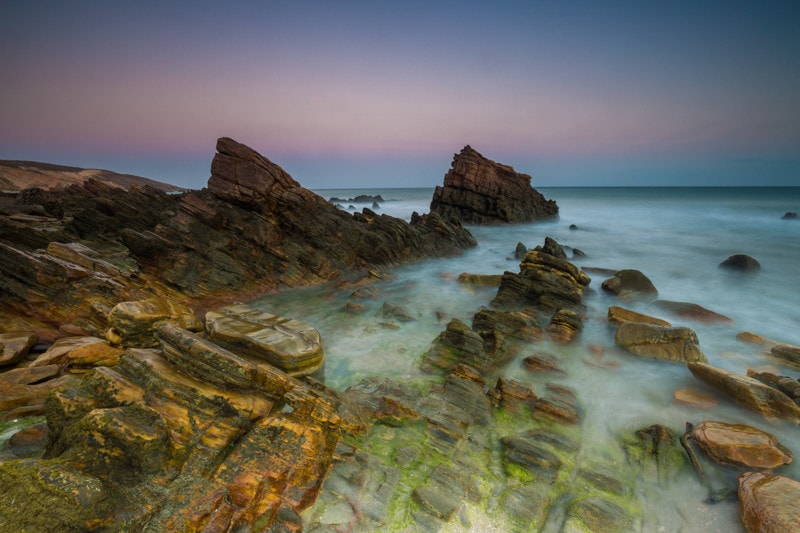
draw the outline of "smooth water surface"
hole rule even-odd
[[[541,350],[557,356],[566,376],[546,376],[547,381],[562,383],[576,391],[583,414],[581,425],[584,446],[601,447],[641,428],[659,423],[681,432],[688,420],[696,424],[706,419],[749,424],[770,432],[795,453],[800,453],[800,434],[791,424],[769,422],[721,397],[719,407],[704,412],[674,404],[673,391],[685,387],[708,391],[683,365],[638,358],[616,349],[606,317],[609,305],[621,305],[694,329],[710,364],[744,374],[749,367],[798,378],[800,369],[790,367],[735,338],[739,331],[750,331],[780,342],[800,345],[800,291],[798,273],[800,258],[800,220],[781,220],[786,211],[800,211],[800,188],[541,188],[542,194],[557,201],[561,216],[554,221],[500,226],[468,227],[480,244],[458,257],[428,260],[388,270],[394,280],[374,284],[380,293],[372,300],[361,300],[369,311],[356,315],[341,311],[354,289],[338,284],[265,296],[252,305],[309,323],[321,332],[326,352],[326,384],[342,389],[374,374],[400,379],[425,377],[419,370],[420,357],[452,317],[470,323],[473,313],[490,302],[497,289],[468,287],[455,281],[461,272],[486,273],[519,272],[519,261],[513,258],[518,241],[532,249],[549,235],[565,246],[581,250],[588,257],[570,260],[580,267],[641,270],[655,283],[661,299],[695,303],[731,318],[733,323],[706,324],[678,318],[644,304],[627,304],[599,289],[604,276],[594,276],[584,302],[588,308],[584,329],[578,341],[566,346],[544,342],[526,347],[503,371],[504,376],[531,384],[536,392],[543,392],[543,378],[526,373],[520,360]],[[710,505],[703,503],[706,492],[690,471],[666,487],[641,487],[646,531],[698,531],[730,533],[741,530],[736,501]],[[381,194],[386,201],[374,211],[409,219],[412,212],[427,213],[433,189],[318,190],[323,197],[353,197],[358,194]],[[718,263],[739,252],[758,259],[762,268],[753,274],[722,271]],[[383,302],[403,306],[416,320],[405,322],[381,316]],[[793,465],[780,471],[800,480],[800,468]],[[373,205],[353,204],[359,209]]]

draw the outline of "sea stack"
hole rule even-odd
[[[447,219],[457,219],[466,224],[490,224],[526,222],[557,217],[558,207],[555,201],[547,199],[531,186],[531,176],[516,172],[513,167],[487,159],[467,144],[459,153],[454,155],[450,170],[445,174],[443,186],[437,186],[432,199],[430,210]]]

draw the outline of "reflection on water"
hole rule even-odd
[[[326,384],[342,389],[376,373],[397,379],[426,378],[419,370],[420,357],[452,317],[470,323],[473,313],[490,302],[496,289],[468,287],[455,281],[461,272],[492,273],[520,270],[513,256],[517,241],[533,248],[550,235],[563,245],[580,249],[588,257],[572,261],[579,266],[640,269],[654,282],[662,299],[693,302],[734,319],[732,324],[705,324],[681,319],[644,304],[625,306],[694,329],[710,364],[743,374],[751,367],[797,378],[800,370],[786,366],[735,338],[738,331],[751,331],[781,342],[800,345],[800,294],[796,287],[796,266],[800,257],[800,221],[780,220],[783,213],[800,209],[800,189],[554,189],[541,191],[560,204],[560,220],[542,223],[495,227],[470,227],[480,245],[458,257],[425,261],[389,270],[394,280],[375,282],[372,298],[358,301],[366,306],[357,314],[343,311],[354,289],[335,285],[264,296],[252,305],[309,323],[321,332],[326,352]],[[708,391],[683,365],[641,359],[618,350],[606,318],[608,306],[622,303],[599,288],[603,277],[594,277],[584,301],[588,308],[580,340],[566,347],[545,342],[526,346],[501,374],[530,385],[538,392],[546,381],[525,371],[520,359],[542,350],[556,356],[565,375],[545,377],[547,382],[557,382],[576,390],[583,415],[580,429],[584,445],[601,449],[621,436],[657,423],[681,432],[687,421],[697,423],[704,419],[750,424],[770,432],[795,453],[800,453],[797,429],[787,423],[771,423],[721,397],[719,407],[703,412],[673,403],[673,391],[686,387]],[[665,531],[741,531],[736,502],[705,505],[706,492],[689,469],[666,488],[642,486],[643,507]],[[377,210],[408,218],[413,210],[426,213],[431,190],[399,190],[381,193],[388,201]],[[717,264],[736,252],[751,255],[761,263],[763,269],[750,275],[721,271]],[[403,307],[414,320],[401,321],[381,315],[384,302]],[[793,465],[781,472],[800,480],[800,467]]]

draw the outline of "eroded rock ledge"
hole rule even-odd
[[[552,218],[558,215],[558,207],[554,200],[548,200],[530,185],[531,176],[516,172],[512,167],[489,160],[468,145],[455,155],[450,169],[444,177],[443,186],[436,186],[430,208],[431,213],[436,213],[447,219],[456,219],[468,224],[488,224],[526,222],[534,220]]]
[[[218,302],[234,294],[251,295],[280,288],[320,284],[346,273],[378,266],[393,265],[424,258],[456,254],[477,244],[467,230],[434,214],[414,216],[411,223],[367,210],[351,214],[339,209],[299,184],[280,167],[247,146],[228,138],[219,138],[207,188],[173,196],[147,186],[133,186],[126,192],[92,180],[61,191],[34,191],[19,195],[17,202],[36,203],[38,215],[0,215],[0,310],[12,315],[34,317],[54,328],[66,325],[97,335],[106,328],[106,313],[119,301],[140,300],[154,295],[198,307],[204,301]],[[51,330],[44,338],[59,336]]]

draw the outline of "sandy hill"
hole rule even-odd
[[[48,190],[67,187],[70,185],[82,183],[89,179],[94,179],[122,189],[128,190],[132,183],[145,184],[167,192],[180,191],[185,189],[147,178],[133,175],[116,173],[108,170],[98,169],[87,169],[39,162],[8,160],[0,160],[0,192],[16,192],[28,188],[37,187]]]

